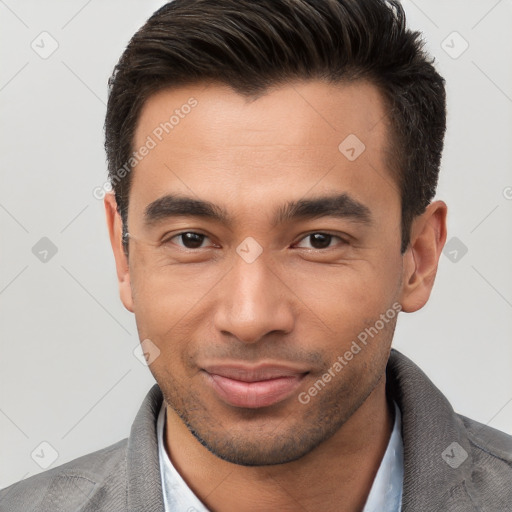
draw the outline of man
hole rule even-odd
[[[110,178],[114,191],[104,198],[122,302],[135,316],[142,347],[157,384],[150,390],[136,418],[129,438],[9,487],[0,493],[0,509],[12,511],[317,511],[512,511],[512,438],[455,413],[444,396],[412,362],[390,347],[399,311],[417,312],[428,301],[446,235],[446,204],[434,199],[445,129],[445,84],[422,49],[419,34],[408,31],[400,4],[378,0],[176,0],[158,10],[132,39],[112,75],[105,128]]]

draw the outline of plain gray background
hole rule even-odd
[[[163,1],[122,0],[20,1],[0,0],[0,103],[1,107],[0,266],[0,488],[125,438],[142,400],[154,381],[148,369],[134,354],[138,341],[133,315],[124,310],[118,296],[114,265],[104,220],[103,205],[91,192],[106,180],[103,131],[108,76],[132,34]],[[429,304],[417,314],[400,314],[394,346],[417,362],[451,401],[456,411],[512,434],[512,31],[512,0],[418,1],[404,1],[411,27],[421,30],[442,75],[446,78],[449,107],[448,131],[438,194],[449,206],[449,247],[441,259],[436,285]]]

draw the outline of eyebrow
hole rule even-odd
[[[273,227],[285,222],[326,217],[333,217],[351,220],[365,224],[371,224],[373,219],[369,208],[346,193],[335,195],[330,195],[288,202],[277,209],[272,220]],[[169,194],[154,201],[146,207],[144,215],[145,224],[150,226],[168,218],[179,216],[193,216],[212,220],[229,225],[233,222],[226,210],[211,202],[184,196]]]
[[[369,208],[346,193],[343,193],[338,195],[322,196],[309,199],[301,199],[297,201],[292,201],[279,208],[273,222],[274,227],[278,224],[299,219],[311,219],[323,217],[333,217],[350,220],[366,224],[372,224],[372,216]]]

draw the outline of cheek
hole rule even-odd
[[[386,350],[392,336],[394,322],[389,320],[382,325],[381,315],[387,313],[393,318],[397,315],[393,307],[399,295],[400,272],[398,262],[389,260],[375,264],[367,260],[359,260],[338,266],[321,266],[308,272],[294,273],[292,288],[303,304],[304,318],[308,318],[303,325],[305,331],[310,333],[305,337],[315,341],[314,345],[323,349],[327,360],[332,360],[350,350],[354,341],[362,346],[355,367],[365,361],[371,361],[375,357],[380,361],[382,355]],[[324,334],[319,334],[319,328]]]
[[[172,264],[164,257],[147,255],[144,251],[134,252],[133,258],[130,262],[130,276],[136,315],[154,321],[158,324],[163,322],[171,325],[186,314],[212,287],[216,279],[216,270],[212,268],[206,273],[203,266]]]
[[[302,272],[297,268],[295,273],[289,275],[287,281],[291,283],[291,287],[304,304],[311,307],[316,312],[335,322],[351,322],[352,319],[377,316],[385,311],[394,301],[399,294],[400,279],[401,273],[398,261],[384,260],[379,260],[375,263],[368,260],[349,261],[341,265],[328,265],[310,266],[306,272]]]
[[[134,255],[130,268],[130,274],[135,317],[140,340],[149,339],[159,347],[162,357],[157,364],[164,362],[171,367],[181,361],[186,364],[187,356],[193,349],[195,334],[200,322],[207,318],[206,308],[208,303],[208,296],[214,293],[222,278],[222,269],[210,267],[201,269],[197,266],[162,265]]]

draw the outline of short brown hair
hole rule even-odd
[[[435,196],[446,124],[446,114],[444,81],[434,68],[433,61],[424,51],[420,33],[407,30],[404,11],[399,2],[380,0],[173,0],[157,10],[133,37],[121,57],[109,81],[109,95],[105,125],[105,144],[110,178],[125,230],[131,177],[129,171],[122,180],[115,179],[118,170],[125,167],[133,151],[134,132],[141,109],[148,97],[163,88],[211,81],[229,85],[239,94],[254,96],[264,94],[270,87],[299,79],[318,79],[336,83],[365,79],[376,85],[385,99],[392,132],[389,137],[392,159],[388,163],[400,190],[402,213],[402,253],[409,246],[411,221],[422,212]]]

